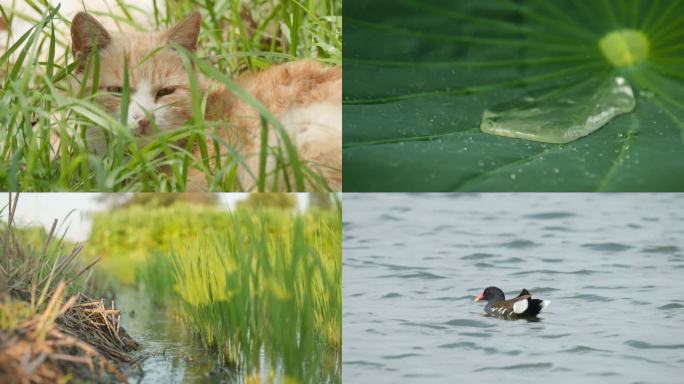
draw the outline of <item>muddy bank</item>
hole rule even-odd
[[[94,381],[125,381],[131,369],[136,367],[136,358],[130,353],[140,346],[133,340],[121,326],[121,312],[113,307],[105,307],[103,300],[95,301],[80,293],[69,297],[65,296],[66,284],[62,282],[53,291],[44,310],[34,313],[33,307],[40,298],[34,293],[15,291],[4,292],[0,305],[0,382],[18,382],[29,383],[62,382],[70,378]]]

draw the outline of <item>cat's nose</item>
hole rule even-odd
[[[148,118],[143,118],[139,120],[137,120],[137,128],[134,130],[135,134],[140,135],[145,135],[149,133],[148,131],[149,125],[150,127],[150,122]]]

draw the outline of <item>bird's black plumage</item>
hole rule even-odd
[[[524,288],[518,296],[506,301],[504,292],[497,287],[491,286],[485,289],[475,300],[477,301],[486,300],[485,312],[491,315],[509,319],[511,318],[534,317],[538,315],[542,309],[548,305],[549,301],[537,299],[532,299],[530,292]]]

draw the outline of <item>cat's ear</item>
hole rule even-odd
[[[72,43],[74,56],[78,60],[85,61],[92,50],[96,46],[100,49],[106,48],[111,42],[111,36],[100,22],[86,12],[79,12],[74,18],[72,22],[71,29]]]
[[[194,12],[168,31],[168,41],[176,43],[182,46],[193,53],[196,49],[201,23],[201,16],[199,12]]]

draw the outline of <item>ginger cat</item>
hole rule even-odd
[[[123,85],[123,61],[125,56],[129,68],[130,102],[127,118],[129,129],[142,138],[152,134],[151,118],[161,131],[176,129],[190,119],[192,114],[190,81],[179,54],[168,45],[173,42],[190,51],[196,51],[201,20],[200,13],[194,13],[168,31],[148,33],[129,32],[117,33],[108,31],[93,17],[83,11],[74,17],[71,29],[73,49],[76,59],[80,63],[78,71],[81,80],[92,84],[92,79],[82,79],[85,63],[96,44],[100,60],[99,88],[103,93],[95,100],[118,119],[120,113],[121,93]],[[248,73],[234,80],[258,100],[282,122],[298,150],[300,159],[322,175],[333,190],[341,191],[342,75],[341,68],[325,66],[316,62],[303,60],[274,66],[259,73]],[[258,175],[261,127],[259,113],[219,83],[202,81],[201,89],[208,94],[206,113],[207,120],[228,122],[230,128],[224,128],[220,135],[238,150],[245,162],[238,170],[238,177],[243,190],[254,189],[255,182],[249,171]],[[192,169],[188,177],[188,190],[205,190],[207,186],[205,175]],[[273,128],[268,143],[272,145],[278,142]],[[267,173],[273,170],[274,160],[269,156]],[[199,159],[199,150],[194,153]]]

